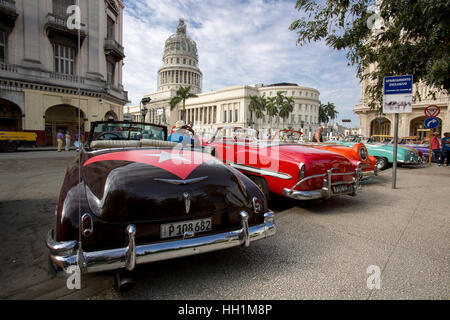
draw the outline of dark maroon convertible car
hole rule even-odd
[[[47,238],[47,246],[49,250],[49,263],[52,271],[65,270],[71,266],[79,266],[82,272],[94,272],[118,270],[119,288],[129,287],[132,282],[127,271],[133,270],[136,264],[141,264],[239,246],[249,246],[250,242],[274,235],[276,231],[273,214],[267,207],[263,193],[251,180],[236,170],[225,165],[206,150],[192,146],[182,147],[175,143],[166,141],[167,135],[166,127],[146,123],[110,122],[93,122],[90,135],[85,147],[67,171],[61,191],[56,213],[56,229],[49,232]]]

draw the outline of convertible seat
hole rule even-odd
[[[174,147],[179,143],[173,142],[160,140],[146,139],[141,139],[140,142],[141,146],[144,147]]]
[[[139,140],[141,141],[135,140],[96,140],[91,142],[90,147],[93,149],[99,149],[120,148],[128,148],[151,147],[174,147],[178,144],[176,142],[172,142],[159,140],[145,139]]]
[[[98,149],[117,148],[125,148],[136,147],[140,147],[140,141],[134,140],[96,140],[91,142],[90,147],[93,149]]]

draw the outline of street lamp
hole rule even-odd
[[[145,117],[148,111],[148,108],[147,110],[146,106],[151,100],[151,98],[147,97],[143,97],[141,101],[141,110],[140,110],[142,118],[142,122],[145,122]],[[142,105],[143,103],[144,107],[142,109]]]

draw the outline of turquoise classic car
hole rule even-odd
[[[366,139],[360,136],[347,136],[341,141],[335,141],[338,143],[348,146],[352,147],[356,143],[360,142],[364,143],[368,151],[369,155],[374,156],[377,160],[377,165],[379,170],[383,170],[389,167],[393,162],[394,147],[393,144],[367,142],[368,139]],[[403,165],[420,165],[423,163],[422,156],[416,149],[402,145],[401,147],[399,144],[397,151],[397,163]]]

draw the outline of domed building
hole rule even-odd
[[[166,40],[163,58],[163,65],[158,72],[158,90],[161,91],[173,89],[177,89],[181,86],[191,86],[191,92],[196,93],[200,93],[201,91],[202,73],[198,66],[198,55],[196,42],[189,38],[186,33],[186,26],[183,19],[180,19],[176,32],[177,33],[172,35]]]

